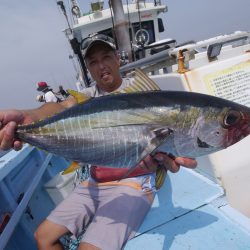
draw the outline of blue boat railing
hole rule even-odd
[[[15,210],[10,219],[4,230],[0,236],[0,249],[4,249],[10,238],[12,234],[20,220],[21,217],[24,213],[26,209],[31,197],[33,193],[40,181],[53,155],[49,154],[48,154],[45,160],[32,181],[24,194],[24,195],[22,199]],[[31,150],[33,150],[32,147],[31,149],[26,151],[26,153],[30,153]],[[11,167],[10,169],[7,171],[11,171]],[[22,155],[25,157],[26,154]],[[18,162],[14,163],[17,164],[17,163]]]

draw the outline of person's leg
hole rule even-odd
[[[58,240],[61,236],[68,232],[71,232],[73,236],[77,237],[82,231],[93,217],[95,212],[96,204],[94,194],[92,194],[88,188],[83,187],[80,185],[75,188],[73,192],[54,209],[47,218],[38,228],[35,234],[35,239],[36,239],[39,250],[46,249],[63,249]]]
[[[94,250],[100,249],[107,250],[113,250],[122,249],[127,240],[131,238],[139,227],[151,206],[151,202],[148,198],[148,192],[144,192],[128,186],[108,186],[99,188],[99,195],[100,203],[95,214],[95,216],[85,232],[81,241],[81,250],[89,249]],[[83,248],[88,247],[90,248]]]
[[[39,250],[62,250],[63,248],[58,239],[63,235],[69,231],[65,226],[59,225],[52,222],[46,219],[45,221],[40,224],[35,233],[35,238]]]
[[[101,249],[89,243],[83,242],[81,243],[80,244],[78,250],[101,250]]]

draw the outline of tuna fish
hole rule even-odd
[[[25,142],[65,158],[90,164],[121,168],[125,167],[132,168],[145,157],[159,149],[176,156],[190,157],[192,158],[212,153],[229,147],[250,134],[250,108],[233,102],[212,96],[196,93],[175,91],[145,90],[134,93],[121,93],[90,99],[51,117],[33,124],[19,126],[16,132],[16,136]]]

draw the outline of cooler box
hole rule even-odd
[[[76,173],[71,173],[64,175],[63,176],[61,171],[60,173],[55,176],[49,181],[44,185],[45,188],[48,193],[55,204],[57,204],[59,203],[67,197],[73,190],[75,186],[74,184],[75,174]]]

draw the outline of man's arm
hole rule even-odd
[[[67,108],[69,108],[73,106],[77,103],[75,98],[71,96],[62,102],[58,103],[50,102],[46,103],[40,107],[36,109],[28,110],[24,110],[20,112],[23,112],[25,118],[29,118],[30,121],[29,122],[37,121],[38,120],[48,118],[46,117],[51,116],[62,111]],[[1,120],[1,116],[0,118]]]
[[[19,151],[22,147],[22,142],[14,138],[16,128],[18,124],[26,124],[42,119],[44,119],[57,113],[62,111],[67,108],[74,106],[77,103],[74,97],[70,96],[64,101],[60,103],[46,103],[40,107],[36,109],[24,110],[14,110],[0,111],[0,150],[8,150],[12,148]]]

